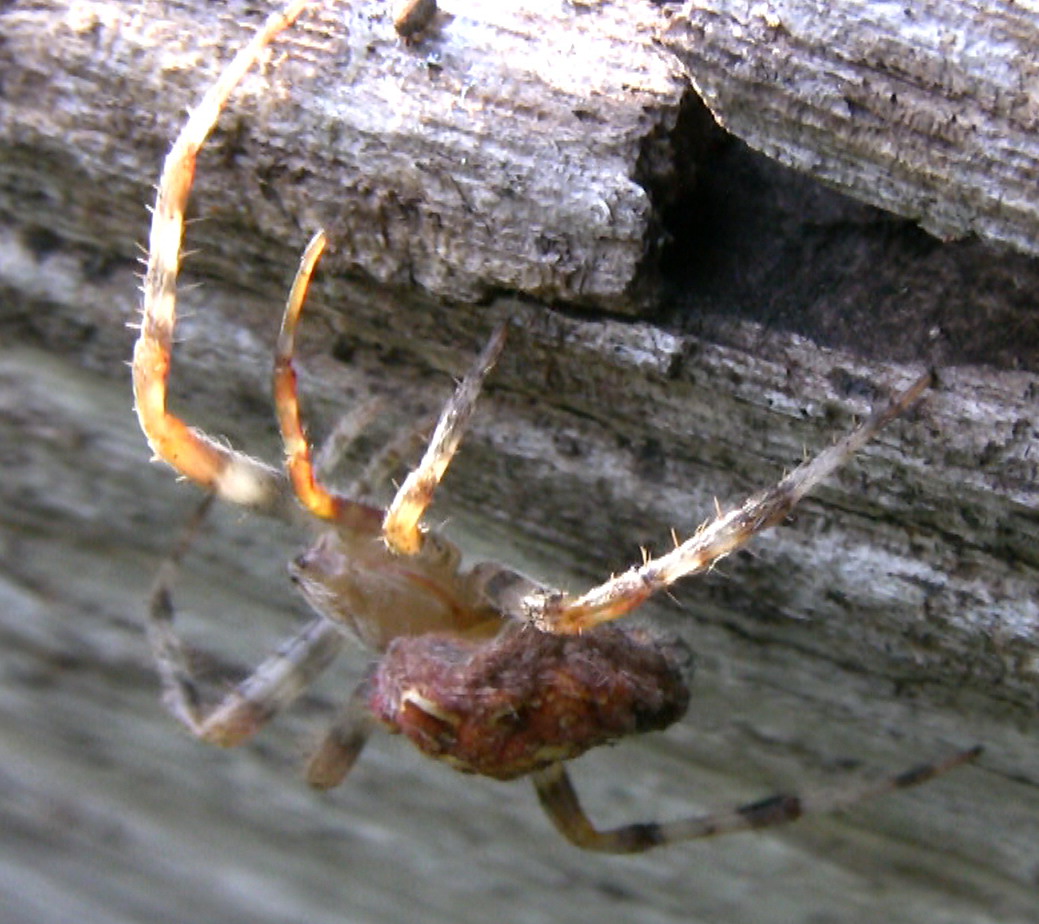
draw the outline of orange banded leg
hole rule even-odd
[[[166,398],[176,314],[176,287],[186,204],[193,179],[197,152],[207,138],[233,90],[262,53],[266,46],[296,19],[306,5],[306,0],[294,0],[283,11],[271,14],[253,38],[236,55],[191,114],[165,160],[152,217],[148,259],[143,288],[142,318],[132,364],[135,407],[141,426],[154,453],[186,477],[234,502],[272,512],[284,513],[284,480],[280,473],[247,456],[234,451],[194,429],[166,410]]]
[[[521,602],[519,616],[531,620],[542,630],[563,633],[573,633],[626,615],[653,594],[682,578],[705,570],[720,558],[741,547],[756,534],[783,521],[805,494],[848,461],[887,424],[913,406],[933,381],[933,375],[928,372],[885,407],[840,441],[795,469],[775,486],[749,499],[739,508],[716,518],[670,552],[634,567],[575,599],[558,592],[534,593]]]
[[[435,490],[459,446],[484,380],[500,354],[505,342],[507,323],[502,323],[495,328],[490,339],[442,412],[425,453],[417,466],[402,484],[388,510],[383,523],[383,535],[390,549],[399,554],[414,555],[422,549],[423,533],[419,521],[431,501]]]
[[[810,794],[802,796],[780,794],[730,810],[668,822],[642,822],[602,831],[595,828],[583,810],[569,776],[561,763],[533,773],[534,783],[542,807],[559,832],[575,845],[588,850],[611,853],[636,853],[667,844],[790,823],[806,815],[839,810],[893,791],[921,784],[977,758],[983,752],[979,746],[955,753],[942,761],[922,765],[880,781],[835,792]]]
[[[286,306],[277,343],[273,376],[274,403],[286,455],[286,467],[296,496],[308,511],[319,518],[347,525],[369,523],[374,509],[345,495],[329,491],[318,481],[310,447],[301,422],[296,374],[293,359],[296,329],[314,270],[327,242],[324,231],[318,231],[305,248]],[[346,425],[354,427],[354,434],[366,423],[377,406],[373,403],[345,421]],[[343,443],[348,441],[348,434],[340,433],[338,439],[340,452]]]
[[[277,343],[273,380],[274,401],[286,455],[286,467],[296,495],[305,508],[320,519],[333,520],[338,519],[347,500],[328,491],[318,482],[314,472],[310,449],[301,423],[297,390],[297,378],[293,363],[296,327],[316,263],[325,249],[327,241],[324,231],[318,231],[308,244],[302,256],[286,306]]]

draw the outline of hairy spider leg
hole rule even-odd
[[[210,743],[230,747],[245,742],[273,717],[293,702],[335,658],[345,643],[345,637],[336,625],[319,616],[282,645],[215,705],[203,708],[198,685],[182,643],[173,628],[172,586],[184,556],[198,531],[215,495],[208,494],[188,523],[177,545],[159,570],[152,590],[149,609],[149,639],[159,671],[163,690],[162,700],[168,711],[196,737]]]
[[[921,784],[975,759],[983,752],[980,746],[957,752],[941,761],[921,765],[891,777],[857,787],[831,792],[810,793],[803,796],[779,794],[733,809],[669,822],[642,822],[602,831],[595,828],[582,808],[568,773],[562,764],[554,764],[533,774],[533,782],[542,807],[559,832],[575,845],[588,850],[610,853],[636,853],[678,842],[789,823],[807,815],[839,810],[893,791]]]
[[[284,11],[272,13],[252,39],[234,57],[191,114],[165,160],[152,216],[147,267],[143,288],[142,318],[132,364],[135,405],[140,424],[154,453],[186,477],[232,502],[279,514],[286,513],[287,492],[282,474],[258,461],[233,450],[193,428],[167,410],[166,403],[176,311],[176,287],[186,204],[193,180],[197,153],[213,128],[231,93],[268,45],[279,33],[292,24],[306,5],[306,0],[294,0]]]
[[[773,487],[749,499],[739,508],[719,516],[669,553],[649,559],[576,598],[557,592],[532,593],[521,602],[519,616],[532,621],[542,630],[560,633],[573,633],[626,615],[653,594],[682,578],[707,569],[713,562],[743,546],[756,534],[783,521],[805,494],[848,461],[887,424],[910,408],[933,383],[933,374],[928,372],[843,439],[795,469]]]
[[[310,448],[301,420],[298,396],[298,383],[294,365],[295,334],[315,268],[327,245],[326,232],[319,230],[305,248],[287,302],[277,343],[273,380],[276,411],[286,454],[286,465],[295,494],[306,509],[320,519],[342,522],[349,520],[355,508],[370,509],[345,495],[330,491],[318,481]],[[417,554],[421,550],[422,536],[418,523],[459,444],[485,378],[503,348],[506,324],[499,326],[441,414],[426,452],[417,467],[404,482],[385,517],[383,528],[388,544],[396,552],[408,555]],[[396,460],[398,448],[411,440],[406,436],[390,446],[364,473],[356,486],[365,489]]]
[[[421,550],[424,537],[419,521],[432,499],[435,490],[459,446],[484,380],[500,354],[505,342],[507,322],[503,322],[495,328],[488,342],[442,412],[425,454],[401,486],[386,513],[383,523],[383,535],[390,549],[401,555],[415,555]]]
[[[359,683],[342,709],[328,729],[323,739],[309,760],[306,770],[306,781],[315,788],[328,789],[340,784],[351,770],[377,724],[368,704],[368,681],[364,680]]]
[[[296,328],[315,267],[328,242],[324,231],[319,230],[312,238],[305,249],[287,301],[277,342],[273,378],[274,402],[286,455],[286,467],[297,498],[308,511],[320,519],[341,521],[355,505],[348,497],[329,491],[320,484],[315,474],[309,445],[301,423],[297,387],[297,378],[293,362]]]

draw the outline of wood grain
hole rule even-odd
[[[687,65],[654,41],[670,27],[664,4],[532,4],[491,12],[444,3],[435,31],[412,46],[397,41],[388,4],[324,4],[238,94],[200,164],[173,379],[174,405],[190,420],[273,462],[277,457],[268,381],[277,320],[298,253],[315,225],[328,224],[336,242],[300,331],[304,416],[318,441],[354,403],[379,394],[386,409],[350,467],[386,437],[437,409],[499,318],[513,317],[508,347],[431,516],[476,558],[499,559],[576,590],[698,526],[719,502],[737,501],[834,437],[924,366],[937,365],[941,382],[915,415],[898,423],[785,525],[644,614],[682,635],[698,655],[692,712],[675,730],[587,756],[574,769],[593,816],[606,822],[681,815],[788,788],[898,769],[978,740],[989,748],[978,767],[845,815],[617,862],[582,855],[557,839],[526,786],[462,778],[383,737],[340,790],[317,796],[299,778],[304,748],[366,659],[360,651],[308,701],[243,751],[219,752],[185,738],[162,711],[141,628],[150,576],[197,495],[151,464],[131,412],[127,367],[137,302],[134,261],[159,163],[188,106],[266,10],[266,4],[83,3],[49,2],[4,7],[0,109],[0,671],[0,895],[5,921],[334,921],[625,920],[653,920],[1032,921],[1039,856],[1036,723],[1039,343],[1036,261],[1001,245],[946,243],[764,159],[711,126],[691,94]],[[225,509],[190,560],[177,599],[188,639],[211,652],[212,668],[249,666],[305,617],[283,569],[307,533]]]

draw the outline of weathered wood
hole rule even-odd
[[[1039,41],[1039,14],[1034,5],[1005,0],[932,0],[903,4],[861,0],[771,0],[765,3],[694,0],[673,17],[665,42],[687,64],[694,86],[721,124],[755,148],[789,166],[804,170],[859,199],[911,219],[939,237],[951,239],[973,235],[1007,243],[1032,254],[1039,253]]]
[[[521,56],[567,17],[617,36],[624,10],[551,4],[523,14],[451,10],[424,44],[404,47],[393,37],[388,8],[336,3],[305,25],[237,95],[200,167],[196,208],[174,376],[175,406],[193,421],[272,461],[277,459],[267,381],[278,315],[299,247],[319,221],[337,229],[341,254],[327,261],[302,329],[304,414],[318,439],[351,404],[374,393],[387,398],[371,444],[435,409],[498,318],[511,313],[514,328],[474,427],[431,515],[469,550],[575,589],[694,528],[721,502],[740,499],[831,439],[926,363],[940,366],[940,388],[782,527],[646,615],[680,632],[699,655],[691,717],[667,734],[588,756],[576,768],[593,814],[604,821],[678,815],[813,781],[839,786],[849,772],[891,770],[978,740],[989,747],[979,767],[844,816],[620,862],[581,855],[556,839],[527,789],[460,777],[383,738],[342,788],[322,797],[307,791],[296,771],[313,730],[350,683],[342,672],[248,749],[224,754],[188,740],[162,712],[140,625],[146,585],[196,494],[147,460],[131,411],[127,369],[135,307],[133,242],[146,236],[148,188],[183,113],[263,12],[245,4],[214,23],[211,3],[11,6],[2,13],[4,94],[0,99],[0,504],[0,664],[3,668],[0,885],[6,920],[374,920],[479,921],[491,915],[560,921],[779,919],[1032,921],[1039,820],[1037,705],[1037,406],[1036,261],[975,244],[939,246],[905,225],[836,197],[725,142],[696,148],[698,191],[691,199],[665,126],[691,117],[662,105],[646,122],[609,108],[617,128],[566,137],[559,202],[593,202],[633,169],[619,152],[615,173],[565,173],[565,165],[594,162],[608,142],[630,153],[651,140],[660,190],[638,223],[608,234],[603,253],[652,248],[659,227],[670,227],[676,246],[657,272],[654,321],[621,321],[609,311],[636,303],[630,274],[596,275],[598,221],[526,206],[584,262],[572,276],[532,261],[521,227],[480,237],[478,222],[512,223],[493,191],[514,155],[521,177],[531,164],[507,145],[514,119],[548,110],[549,91]],[[301,619],[282,566],[306,537],[264,520],[225,510],[188,563],[179,598],[186,635],[225,663],[252,664]],[[369,100],[368,119],[387,116],[375,101],[426,72],[439,55],[437,83],[457,107],[468,68],[514,75],[496,110],[469,113],[502,169],[479,176],[489,187],[470,217],[454,211],[433,248],[411,216],[443,204],[456,133],[424,129],[399,93],[390,101],[438,171],[413,173],[417,213],[391,206],[406,167],[344,151],[398,152],[401,141],[341,127],[336,82]],[[573,57],[589,74],[580,106],[595,105],[599,60]],[[505,38],[480,22],[506,16]],[[599,278],[594,295],[572,280]],[[481,292],[480,305],[450,299]]]
[[[199,179],[199,201],[215,190],[240,189],[235,201],[222,195],[206,213],[214,238],[225,237],[234,225],[257,223],[276,240],[298,234],[299,226],[327,225],[341,245],[341,264],[388,285],[419,285],[443,297],[476,301],[500,290],[619,308],[632,305],[640,275],[654,262],[649,232],[654,216],[647,185],[657,181],[653,143],[673,126],[685,88],[679,63],[652,42],[650,3],[593,16],[575,16],[562,5],[532,14],[518,8],[490,6],[477,18],[446,15],[427,40],[405,46],[392,28],[387,4],[329,3],[315,10],[281,45],[272,83],[253,78],[238,96],[234,114]],[[222,50],[239,44],[248,22],[236,22],[234,6],[143,4],[131,9],[90,3],[35,7],[6,13],[5,101],[11,174],[36,173],[41,144],[72,136],[77,143],[52,149],[51,168],[111,178],[102,189],[49,190],[66,200],[62,229],[87,213],[112,213],[111,198],[140,201],[139,189],[154,180],[158,158],[196,92],[219,71]],[[113,155],[111,135],[97,129],[119,116],[135,143]],[[267,122],[263,137],[244,128],[260,111]],[[224,254],[232,266],[241,266],[241,254]],[[81,94],[84,81],[92,84],[98,95]],[[292,153],[271,134],[293,144]]]

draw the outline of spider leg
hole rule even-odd
[[[317,231],[305,249],[285,307],[277,344],[273,376],[274,402],[286,455],[286,467],[296,496],[306,509],[319,518],[341,523],[366,521],[373,509],[351,497],[366,495],[375,483],[388,475],[408,445],[417,438],[413,433],[392,441],[368,465],[346,494],[330,491],[321,484],[301,420],[297,377],[294,364],[295,333],[315,267],[326,246],[327,240],[324,231]],[[341,454],[349,443],[378,412],[378,402],[371,402],[342,421],[326,447],[320,451],[318,463],[327,464],[335,454]]]
[[[422,549],[423,535],[419,522],[460,443],[482,385],[504,346],[507,324],[503,323],[495,328],[490,339],[442,412],[424,456],[399,489],[385,516],[383,523],[383,535],[390,549],[401,555],[415,555]]]
[[[307,0],[293,0],[284,11],[271,14],[250,42],[239,51],[188,118],[164,163],[152,217],[146,273],[143,288],[142,318],[132,364],[135,407],[142,428],[155,455],[172,465],[179,473],[232,502],[284,515],[287,496],[282,475],[260,462],[227,447],[191,427],[165,408],[176,313],[176,282],[179,266],[185,207],[193,180],[197,153],[208,136],[234,88],[272,40],[299,16]]]
[[[343,491],[351,498],[367,499],[390,479],[392,474],[406,458],[418,453],[427,442],[436,422],[436,417],[432,417],[417,426],[403,430],[385,444],[366,462],[362,471]],[[324,479],[339,463],[356,437],[380,414],[384,403],[380,398],[373,398],[343,416],[317,451],[313,463],[318,478]]]
[[[304,252],[288,298],[278,338],[273,375],[274,401],[286,455],[286,467],[297,498],[310,513],[322,519],[341,522],[349,518],[361,508],[369,509],[344,495],[327,490],[317,479],[308,442],[301,422],[297,389],[297,378],[293,362],[296,329],[314,269],[328,242],[324,231],[318,231],[309,242]]]
[[[352,768],[377,724],[368,706],[368,681],[362,681],[353,691],[350,698],[332,723],[318,748],[314,751],[307,765],[306,775],[308,783],[315,788],[328,789],[340,784]]]
[[[933,374],[929,372],[896,397],[889,405],[869,418],[858,428],[835,444],[795,469],[773,487],[747,500],[740,508],[720,515],[670,552],[632,568],[574,599],[559,592],[534,592],[522,602],[519,616],[531,620],[542,630],[563,633],[572,633],[624,616],[652,595],[683,577],[705,570],[717,560],[741,547],[759,532],[783,521],[805,494],[852,458],[881,428],[910,408],[933,382]]]
[[[389,481],[393,472],[402,464],[403,460],[417,454],[427,442],[436,422],[436,417],[424,420],[417,426],[403,430],[392,439],[368,461],[360,475],[350,484],[349,494],[358,497],[367,497]]]
[[[533,773],[534,784],[542,807],[559,832],[575,845],[588,850],[611,853],[635,853],[678,842],[789,823],[806,815],[839,810],[886,793],[924,783],[961,765],[975,760],[982,752],[979,746],[956,753],[939,762],[924,764],[894,776],[873,783],[838,791],[801,796],[779,794],[729,810],[668,822],[643,822],[602,831],[595,828],[585,813],[567,772],[560,762]]]
[[[334,624],[323,618],[313,619],[304,629],[281,646],[213,707],[202,707],[199,689],[182,642],[173,629],[174,614],[171,590],[179,566],[213,499],[209,494],[194,515],[173,552],[160,568],[151,595],[149,610],[149,639],[159,671],[163,689],[163,703],[171,714],[195,736],[207,742],[230,747],[245,742],[277,713],[287,707],[338,654],[346,640]]]
[[[313,464],[317,478],[327,481],[327,477],[338,466],[355,440],[382,412],[384,402],[376,396],[366,401],[342,415],[315,454]],[[345,493],[351,496],[358,496],[354,483]]]

